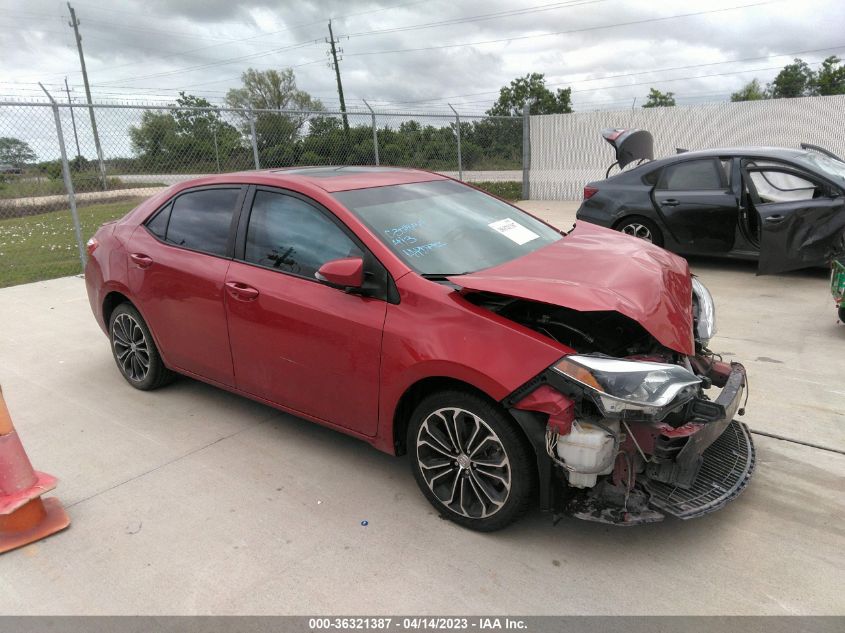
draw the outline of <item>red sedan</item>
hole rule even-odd
[[[680,258],[645,242],[588,224],[564,233],[509,204],[462,183],[432,173],[397,168],[317,167],[217,175],[180,183],[141,204],[121,220],[104,225],[90,241],[86,283],[93,314],[108,337],[118,369],[130,385],[143,391],[163,386],[177,373],[199,379],[357,437],[388,453],[408,454],[419,488],[442,515],[475,530],[497,530],[521,516],[538,490],[540,508],[592,520],[625,525],[660,520],[667,514],[687,519],[719,508],[746,487],[755,461],[747,428],[734,420],[746,384],[743,366],[719,362],[706,347],[716,325],[712,297]],[[704,394],[713,384],[723,389],[717,398]]]

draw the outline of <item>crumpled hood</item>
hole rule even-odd
[[[556,305],[580,311],[616,311],[638,322],[664,346],[687,355],[694,355],[691,278],[686,260],[638,239],[588,223],[578,223],[573,231],[559,241],[512,261],[475,273],[449,277],[450,281],[466,290],[488,292]]]

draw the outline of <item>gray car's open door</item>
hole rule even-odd
[[[827,266],[832,258],[843,254],[845,229],[845,198],[840,190],[813,177],[805,172],[778,166],[759,166],[746,164],[742,169],[751,200],[760,220],[760,254],[758,266],[758,274],[771,274],[817,266]]]

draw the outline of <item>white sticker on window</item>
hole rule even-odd
[[[540,236],[527,228],[516,222],[512,218],[508,218],[488,224],[489,227],[505,236],[517,244],[521,245],[540,237]]]

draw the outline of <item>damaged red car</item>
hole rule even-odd
[[[552,514],[622,525],[700,516],[721,507],[745,489],[754,468],[754,449],[747,427],[736,420],[747,381],[741,364],[724,362],[707,347],[716,327],[713,299],[682,258],[635,238],[585,223],[565,233],[505,202],[452,179],[422,171],[390,168],[318,167],[219,175],[181,183],[144,202],[121,220],[103,226],[90,241],[86,283],[93,313],[108,337],[118,369],[129,384],[143,390],[158,388],[182,373],[359,438],[386,452],[407,455],[420,491],[443,516],[472,529],[490,531],[509,525],[535,503]]]

